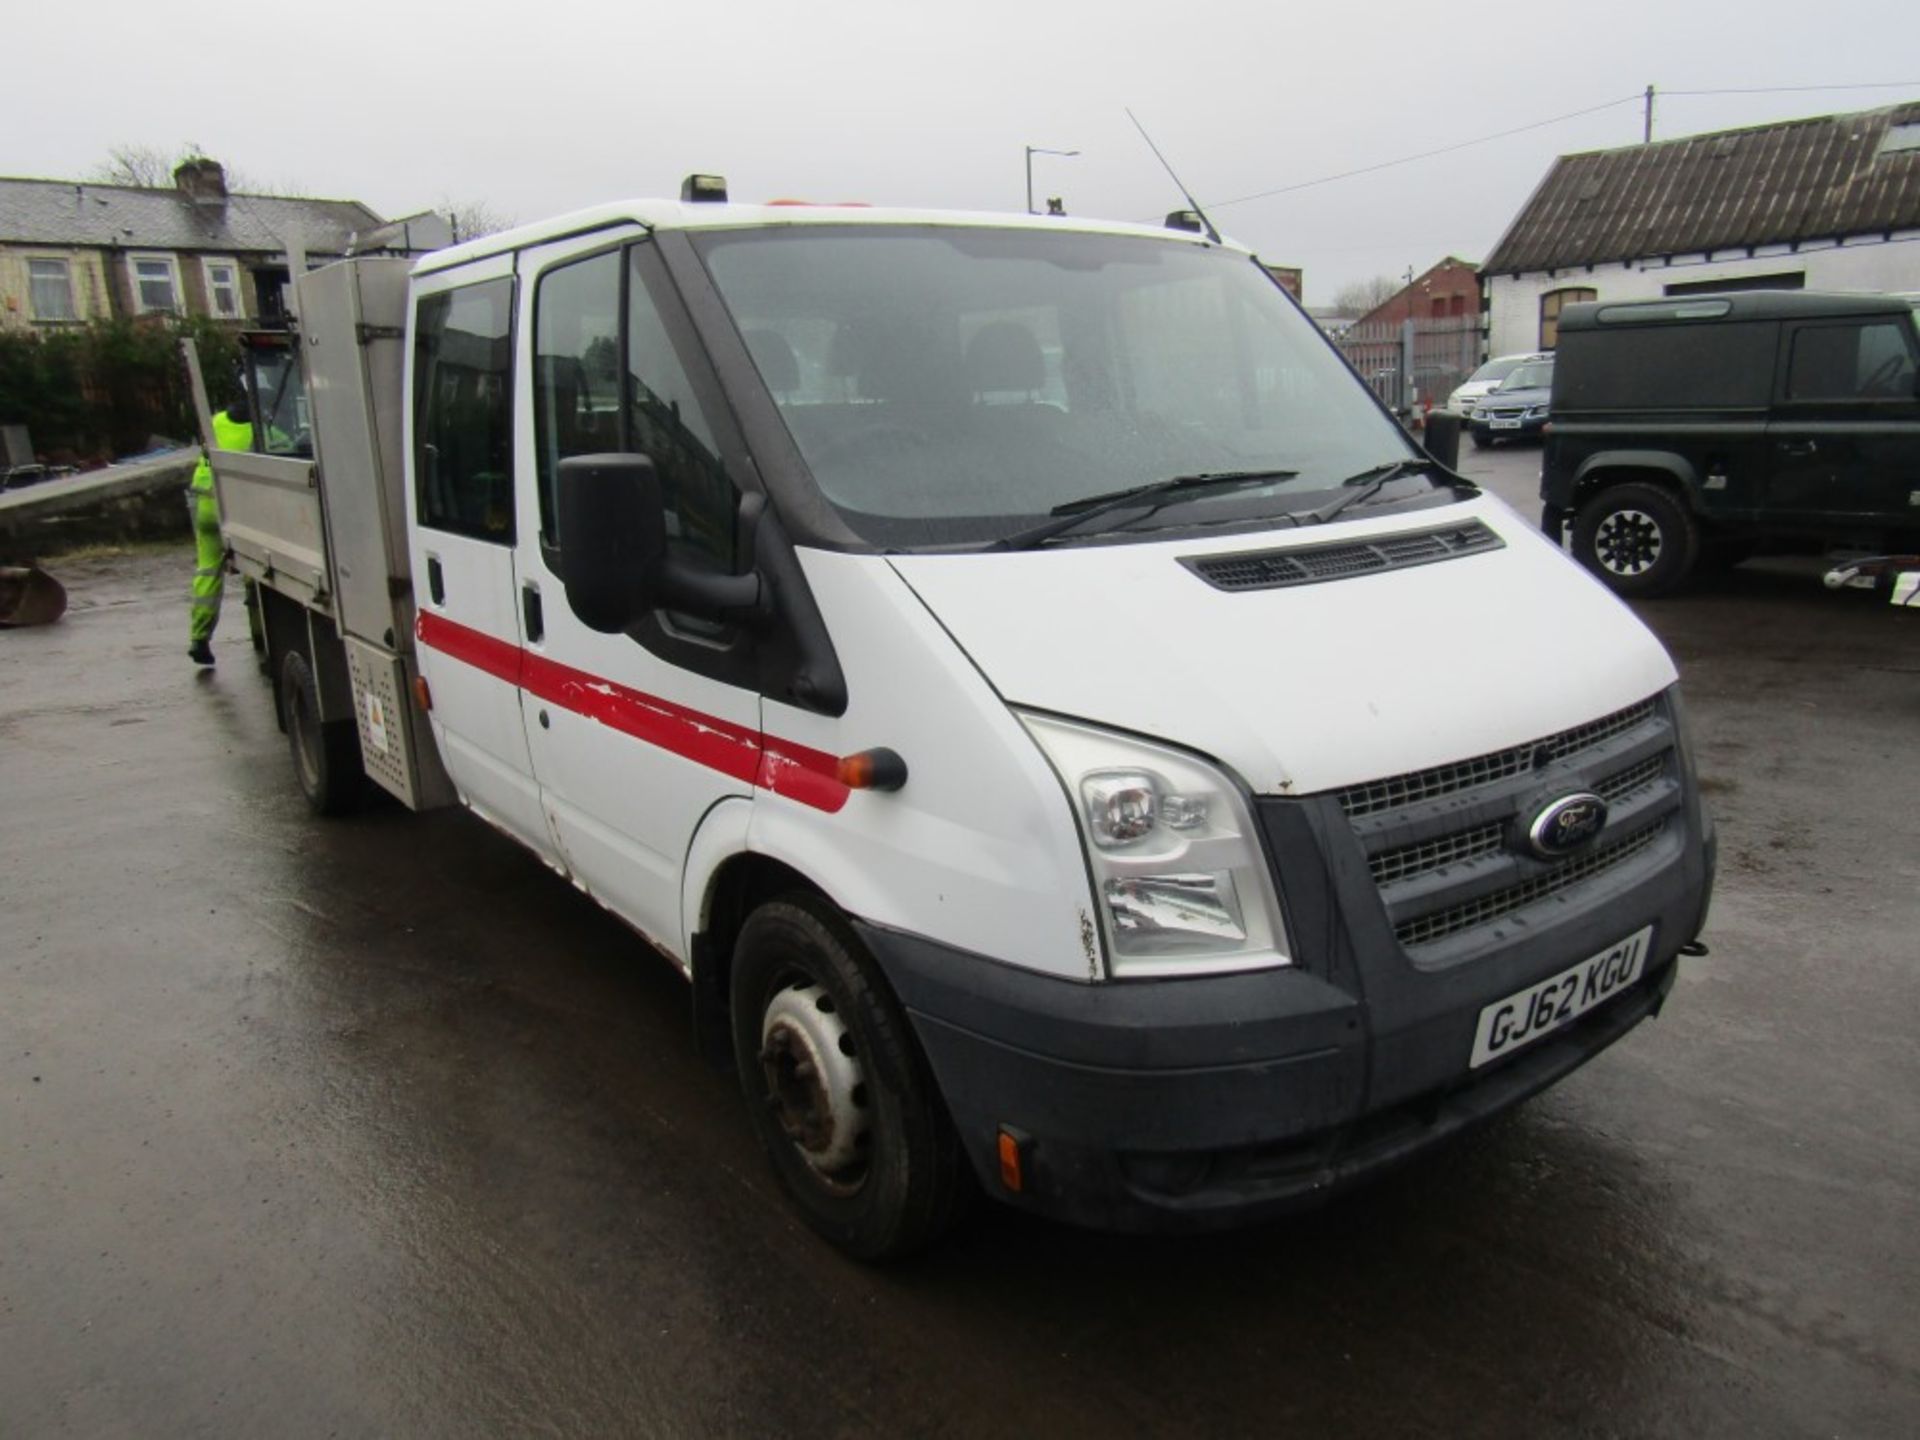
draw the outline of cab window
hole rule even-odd
[[[670,548],[724,571],[733,568],[738,495],[719,455],[713,427],[674,348],[660,310],[649,295],[640,270],[642,249],[629,251],[633,271],[628,288],[624,361],[626,448],[650,456],[661,485]]]
[[[555,475],[559,460],[572,456],[620,450],[620,290],[622,255],[611,251],[547,271],[536,284],[534,312],[535,343],[533,388],[539,509],[542,538],[550,545],[557,544]]]
[[[738,495],[720,458],[712,426],[640,272],[639,248],[624,252],[612,250],[549,270],[538,279],[535,295],[535,446],[542,538],[555,546],[557,462],[572,455],[612,452],[643,453],[651,459],[661,487],[670,546],[715,568],[732,569]]]
[[[414,457],[419,522],[424,526],[502,544],[511,544],[514,538],[511,465],[511,338],[512,280],[504,277],[424,297],[416,311],[414,369]]]

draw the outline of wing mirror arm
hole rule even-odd
[[[755,619],[766,609],[765,588],[757,571],[736,575],[707,570],[674,558],[667,558],[659,575],[658,596],[664,606],[704,617]]]

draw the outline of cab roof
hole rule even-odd
[[[1691,294],[1646,300],[1585,302],[1566,306],[1559,320],[1559,333],[1648,325],[1690,324],[1896,314],[1906,311],[1910,304],[1897,295],[1798,291],[1751,291]]]
[[[1131,236],[1206,246],[1215,244],[1201,234],[1166,227],[1070,217],[839,204],[784,203],[762,205],[646,199],[633,199],[591,207],[502,231],[432,253],[418,261],[416,273],[440,272],[468,262],[622,224],[637,224],[652,230],[709,230],[839,225],[991,228]],[[1239,253],[1252,253],[1228,240],[1222,246]]]

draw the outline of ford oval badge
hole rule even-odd
[[[1528,847],[1536,855],[1545,859],[1561,858],[1581,849],[1599,835],[1608,820],[1608,806],[1601,797],[1590,792],[1581,792],[1556,799],[1542,809],[1532,820],[1526,832]]]

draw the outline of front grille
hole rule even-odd
[[[1666,756],[1662,754],[1652,756],[1627,769],[1604,779],[1593,787],[1594,792],[1611,805],[1637,792],[1661,777],[1666,768]]]
[[[1665,827],[1664,819],[1621,839],[1588,852],[1528,881],[1398,925],[1394,932],[1402,945],[1409,948],[1433,943],[1454,934],[1486,924],[1593,877],[1635,856],[1653,844]]]
[[[1387,852],[1370,858],[1369,865],[1375,882],[1382,887],[1500,850],[1505,831],[1501,824],[1493,824]]]
[[[1507,825],[1495,822],[1375,854],[1368,859],[1374,882],[1382,888],[1500,851],[1507,833]],[[1593,784],[1592,790],[1611,805],[1644,789],[1665,774],[1667,758],[1663,751]]]
[[[1382,536],[1359,542],[1344,542],[1240,554],[1181,558],[1180,563],[1218,590],[1237,592],[1319,583],[1439,562],[1505,547],[1499,536],[1482,522],[1475,520],[1447,527]]]
[[[1362,850],[1388,926],[1416,965],[1456,965],[1477,951],[1469,938],[1456,939],[1633,859],[1674,822],[1683,802],[1674,729],[1663,697],[1657,697],[1528,743],[1335,792]],[[1607,824],[1588,850],[1554,861],[1544,861],[1522,839],[1545,802],[1588,790],[1607,802]]]
[[[1563,760],[1569,760],[1647,722],[1654,714],[1655,702],[1650,700],[1535,742],[1457,762],[1351,787],[1339,793],[1339,804],[1350,818],[1402,807],[1504,779]]]

